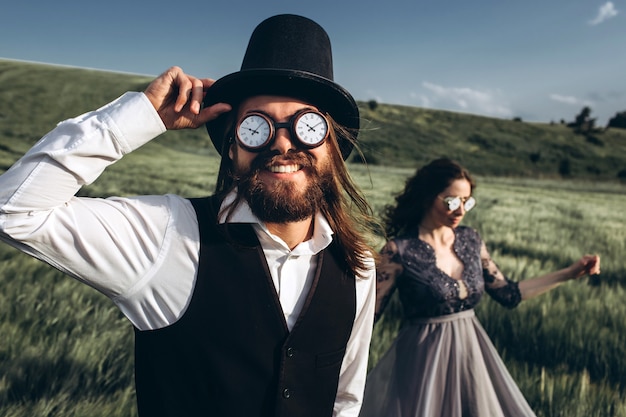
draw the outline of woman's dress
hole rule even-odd
[[[509,308],[514,307],[522,300],[517,284],[505,278],[491,259],[485,246],[477,232],[471,228],[459,226],[455,230],[454,251],[465,267],[461,282],[447,275],[436,266],[435,254],[431,246],[415,237],[393,240],[399,250],[392,261],[402,265],[404,271],[391,283],[381,283],[386,293],[377,295],[387,300],[396,287],[403,306],[405,322],[393,344],[368,375],[365,391],[365,398],[360,417],[500,417],[535,416],[522,394],[510,375],[486,333],[475,316],[473,308],[477,305],[485,291],[500,303]],[[467,297],[459,298],[459,288],[465,285]]]

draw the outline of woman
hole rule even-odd
[[[457,163],[448,159],[438,159],[420,169],[407,181],[405,189],[396,199],[396,205],[387,207],[385,212],[386,230],[391,239],[384,247],[378,271],[376,316],[378,320],[393,291],[398,288],[406,322],[392,346],[368,376],[361,417],[464,417],[535,416],[508,372],[484,330],[474,315],[474,309],[485,291],[503,306],[513,308],[521,301],[550,290],[565,281],[600,272],[599,256],[585,256],[568,267],[542,276],[517,283],[506,279],[492,260],[483,241],[475,230],[459,225],[464,215],[476,205],[472,194],[475,184],[469,173]]]

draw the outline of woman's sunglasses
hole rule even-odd
[[[464,211],[468,212],[475,207],[476,203],[475,198],[471,196],[464,198],[458,196],[454,197],[446,197],[442,199],[447,206],[449,211],[454,211],[463,205]]]

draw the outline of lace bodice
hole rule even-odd
[[[377,317],[381,314],[393,290],[397,287],[406,319],[433,317],[450,314],[474,308],[479,302],[485,291],[503,306],[513,309],[522,299],[517,283],[509,280],[502,274],[490,256],[478,233],[469,227],[460,226],[455,229],[455,238],[453,250],[464,266],[461,282],[452,278],[437,267],[434,250],[430,245],[416,237],[411,237],[395,239],[383,249],[383,263],[379,269],[377,291]],[[463,298],[460,293],[460,285],[464,285],[467,293]],[[384,265],[385,261],[396,265]]]

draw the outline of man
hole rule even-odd
[[[153,81],[143,93],[129,93],[97,110],[59,124],[0,178],[0,231],[3,240],[105,293],[121,310],[135,327],[135,366],[138,409],[141,416],[358,416],[362,398],[373,319],[375,279],[371,252],[359,230],[366,224],[369,208],[347,173],[344,161],[350,153],[359,124],[358,109],[351,95],[333,81],[330,43],[324,30],[312,20],[292,15],[278,15],[263,21],[253,32],[240,71],[216,80],[196,79],[174,66]],[[95,180],[106,167],[168,129],[197,128],[205,124],[222,160],[214,196],[189,200],[175,195],[98,199],[73,197],[81,186]]]

